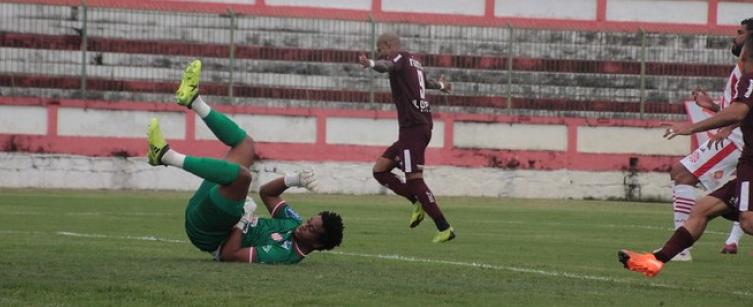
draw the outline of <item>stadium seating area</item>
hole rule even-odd
[[[719,95],[733,62],[727,37],[710,35],[617,33],[507,28],[404,24],[250,16],[237,16],[237,29],[231,30],[232,20],[229,16],[94,8],[88,10],[86,69],[86,98],[170,102],[183,66],[190,58],[203,58],[206,69],[204,90],[218,102],[229,102],[230,90],[237,103],[327,105],[361,107],[372,99],[386,107],[390,101],[388,80],[360,69],[355,63],[358,54],[372,50],[374,32],[397,31],[404,39],[408,49],[418,53],[431,76],[446,75],[455,85],[454,96],[433,99],[436,105],[457,107],[467,110],[481,108],[506,108],[509,94],[514,109],[537,110],[562,114],[575,111],[587,116],[596,112],[600,115],[627,116],[638,113],[642,79],[647,112],[668,116],[685,113],[681,103],[695,86],[709,89],[711,95]],[[82,44],[82,13],[77,7],[49,6],[1,3],[0,11],[0,95],[81,98]],[[645,78],[641,74],[641,54],[645,51]],[[507,62],[511,53],[512,65]]]

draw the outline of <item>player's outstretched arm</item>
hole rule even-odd
[[[431,89],[437,89],[441,91],[449,94],[452,90],[452,83],[448,81],[444,75],[440,75],[439,79],[435,80],[431,79],[428,79],[426,83],[426,88]]]
[[[275,179],[263,185],[260,189],[259,194],[262,201],[265,205],[270,213],[270,214],[274,214],[274,208],[285,201],[280,197],[282,193],[290,187],[302,187],[312,191],[316,190],[317,184],[316,176],[312,170],[302,170],[304,171],[295,172]]]
[[[738,123],[744,119],[749,111],[748,105],[741,103],[732,103],[730,106],[722,110],[713,116],[702,121],[689,125],[682,123],[675,124],[666,130],[664,137],[668,139],[671,139],[678,135],[689,135],[693,133],[701,132],[723,127]]]
[[[360,55],[358,59],[359,64],[361,64],[363,68],[371,68],[376,71],[382,73],[394,71],[395,65],[392,61],[384,60],[374,60],[370,59],[364,55]]]

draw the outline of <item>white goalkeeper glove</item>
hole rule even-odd
[[[288,174],[284,177],[284,182],[286,186],[291,187],[301,187],[305,188],[310,191],[314,192],[318,188],[318,184],[314,170],[307,169],[302,171]]]

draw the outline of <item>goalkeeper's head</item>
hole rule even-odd
[[[342,240],[344,227],[342,222],[342,218],[336,213],[327,211],[323,211],[307,220],[295,230],[295,235],[296,239],[305,242],[315,250],[330,250],[341,244]]]

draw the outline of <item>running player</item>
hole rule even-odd
[[[454,230],[448,223],[437,204],[435,197],[424,181],[423,174],[425,151],[431,139],[433,123],[430,104],[426,97],[426,89],[437,89],[444,92],[450,92],[452,85],[441,76],[438,81],[427,79],[420,62],[409,53],[400,49],[400,38],[394,33],[384,33],[379,36],[377,43],[378,60],[369,59],[364,55],[359,56],[359,63],[365,68],[370,68],[380,73],[388,73],[393,100],[396,106],[399,126],[399,139],[386,150],[373,166],[373,176],[381,184],[409,200],[414,206],[409,225],[413,229],[423,220],[425,212],[433,219],[439,232],[433,238],[434,244],[452,240],[455,236]],[[405,183],[391,171],[398,166],[405,172]]]
[[[198,88],[202,62],[195,60],[186,69],[176,95],[178,104],[193,110],[207,125],[219,140],[231,148],[223,159],[188,156],[171,149],[162,134],[157,119],[152,119],[148,129],[148,163],[154,166],[162,165],[178,167],[205,179],[189,201],[185,213],[185,228],[190,241],[199,249],[213,254],[216,260],[258,263],[280,263],[291,264],[299,262],[305,255],[314,250],[329,250],[341,244],[343,227],[340,216],[330,212],[321,212],[305,222],[278,196],[289,187],[312,187],[315,182],[313,174],[309,172],[301,172],[277,179],[263,186],[259,194],[272,215],[274,219],[265,219],[252,216],[255,205],[251,202],[244,211],[244,206],[252,178],[249,168],[253,162],[254,152],[254,142],[238,125],[225,115],[209,107],[198,94]]]
[[[699,182],[706,191],[713,191],[730,179],[734,177],[736,165],[743,147],[742,135],[737,125],[720,128],[716,134],[689,155],[672,165],[670,174],[673,185],[672,193],[673,199],[674,223],[675,229],[681,227],[688,217],[695,203],[695,187]],[[739,65],[735,65],[727,81],[721,101],[717,104],[702,90],[694,90],[692,95],[697,105],[703,108],[715,113],[728,106],[736,93],[736,85],[741,75]],[[739,56],[747,34],[753,32],[753,18],[742,21],[733,42],[731,50],[735,57]],[[739,223],[734,222],[729,235],[722,250],[723,254],[736,254],[739,241],[742,234]],[[692,261],[689,249],[681,252],[674,257],[672,261]]]
[[[667,129],[665,136],[670,139],[677,135],[689,135],[693,133],[706,131],[739,123],[742,132],[744,147],[737,165],[735,178],[710,194],[700,199],[683,225],[679,227],[661,249],[653,253],[638,253],[624,249],[618,252],[619,261],[629,270],[639,272],[648,277],[652,277],[659,273],[666,262],[677,254],[693,245],[702,235],[709,221],[719,216],[740,222],[741,227],[745,233],[753,234],[753,208],[750,204],[752,191],[750,183],[753,179],[753,120],[753,112],[749,112],[753,106],[753,34],[749,34],[743,46],[740,58],[740,66],[743,73],[736,85],[737,94],[730,105],[712,117],[691,125],[678,123]]]

